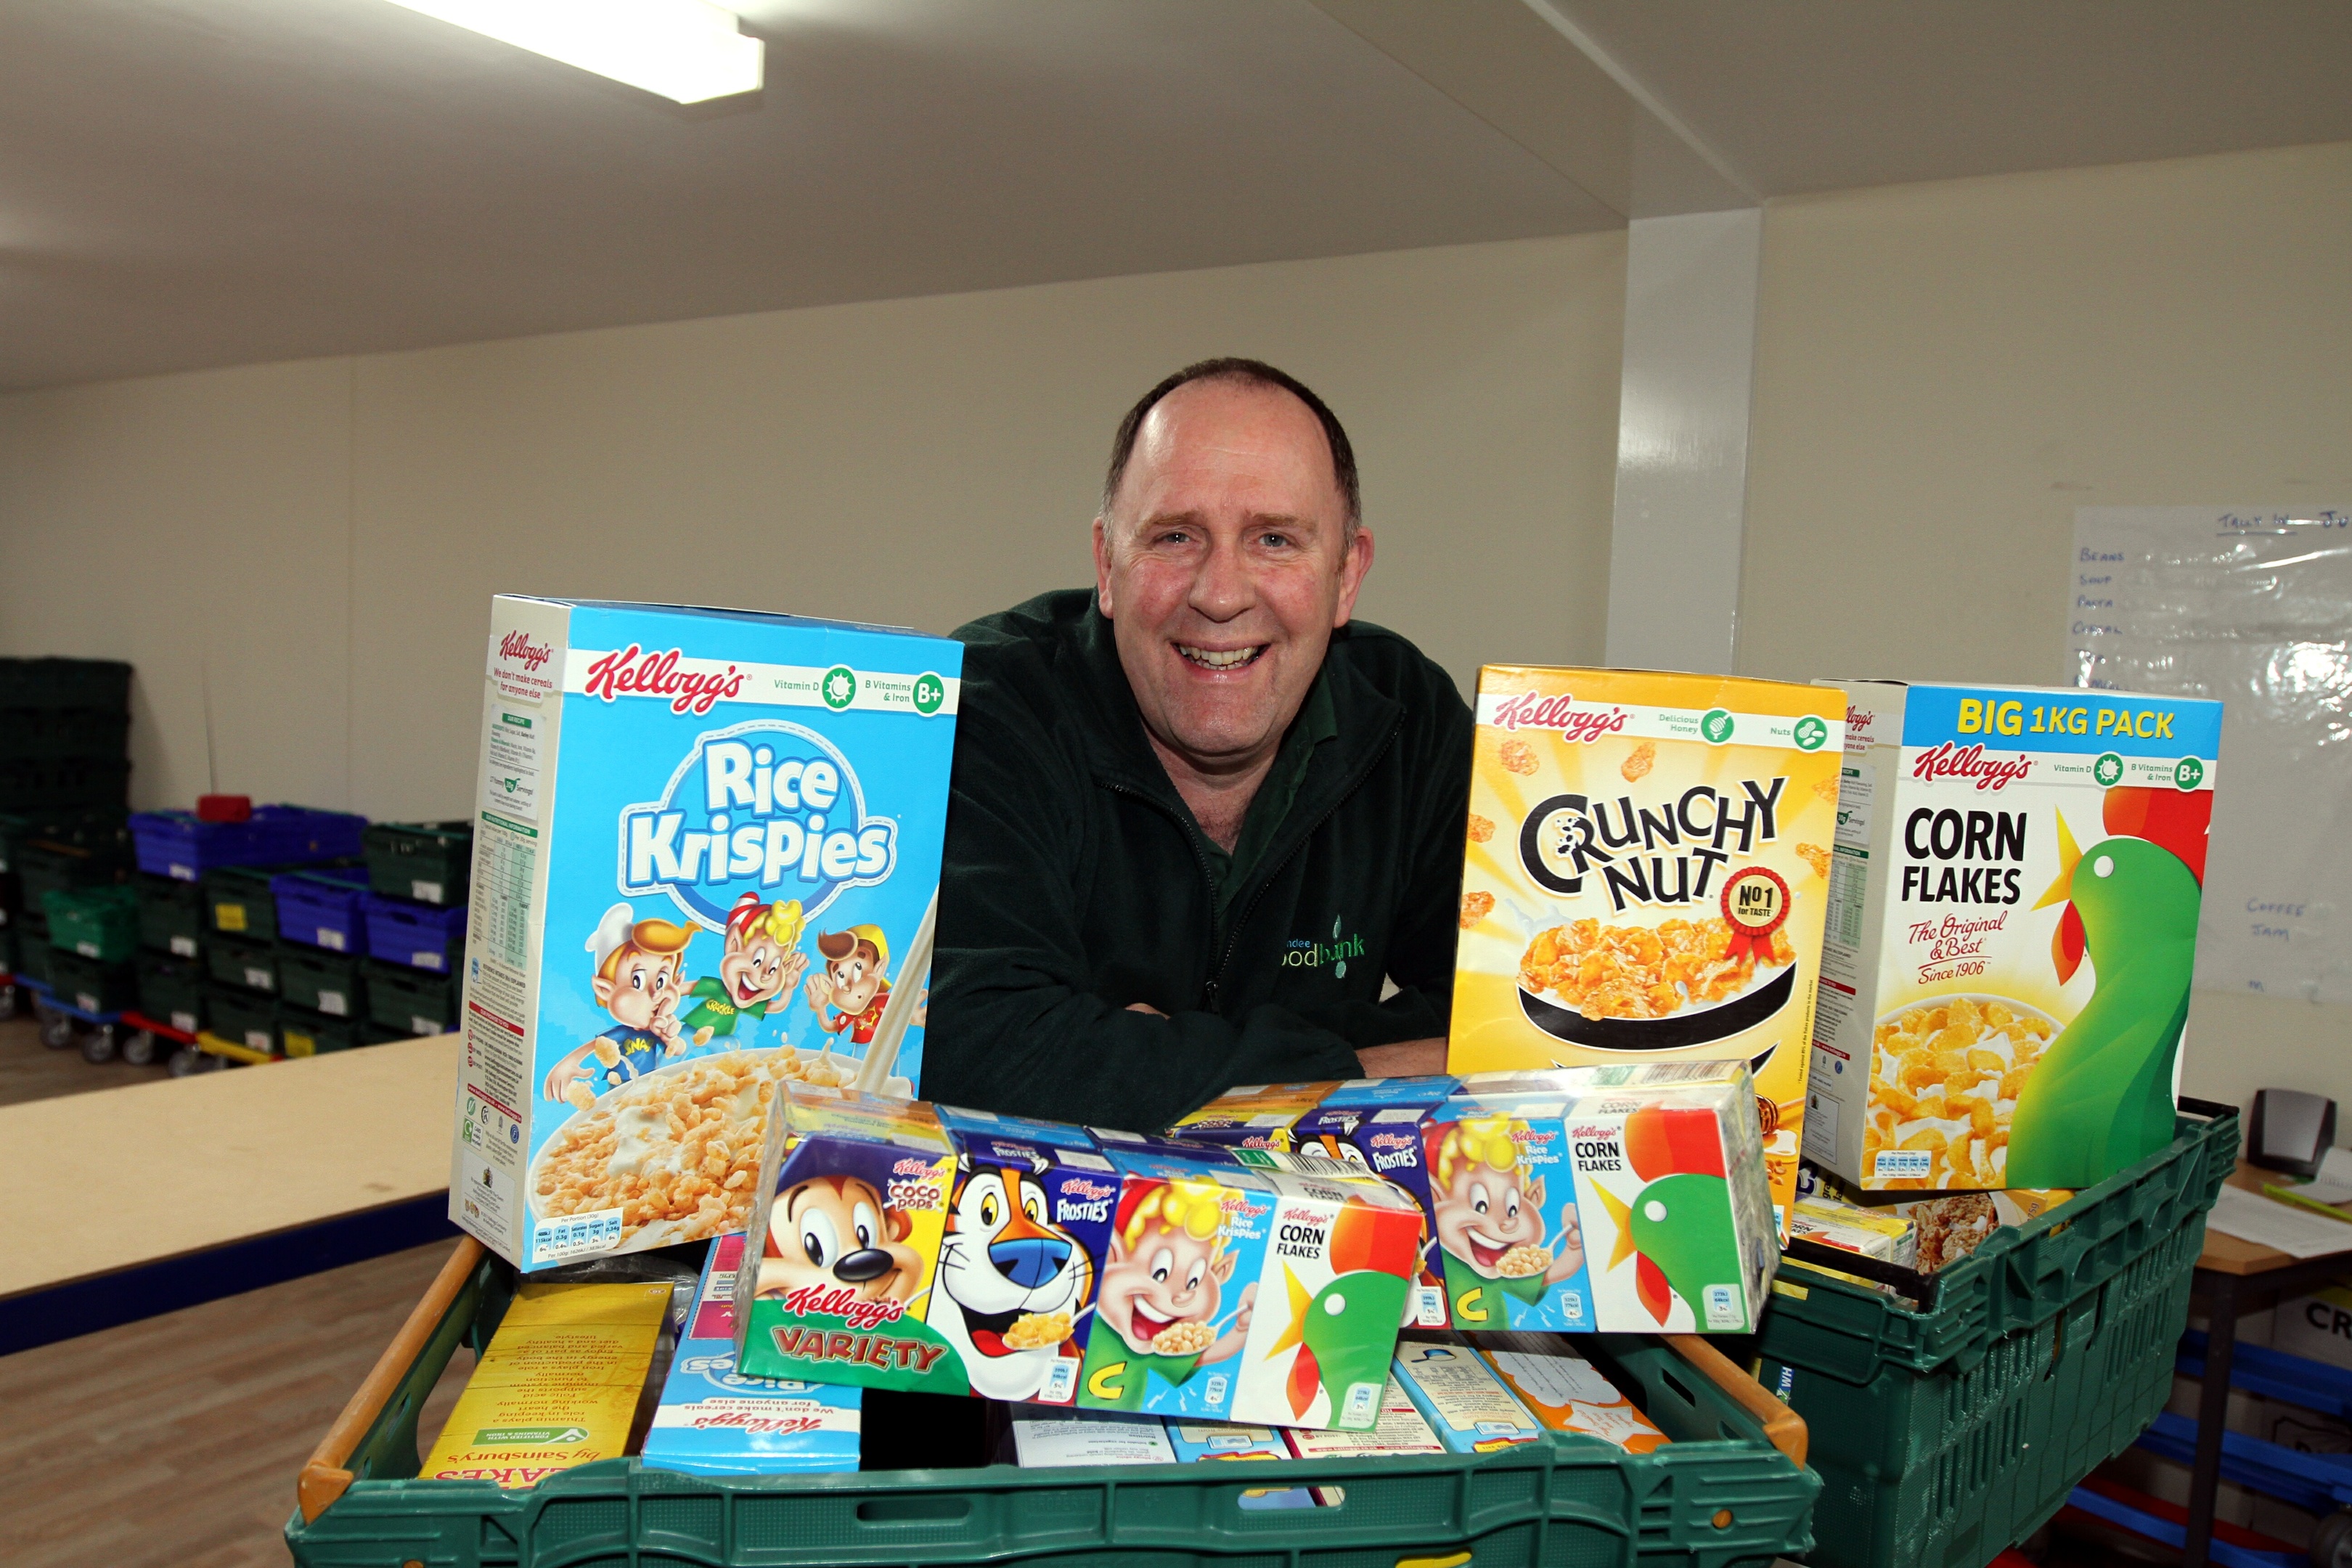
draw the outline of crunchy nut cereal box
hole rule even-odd
[[[1783,1224],[1793,1195],[1804,1109],[1810,1024],[1827,900],[1827,847],[1834,841],[1844,703],[1816,687],[1703,675],[1491,665],[1482,669],[1448,1068],[1456,1073],[1658,1059],[1743,1058],[1752,1064],[1773,1214]]]
[[[2076,689],[1985,688],[1853,680],[1822,687],[1848,702],[1840,802],[1804,1133],[1806,1156],[1867,1191],[2085,1188],[2166,1145],[2174,1136],[2173,1090],[2194,956],[2222,707],[2218,701]]]
[[[960,644],[881,628],[749,612],[499,596],[493,601],[487,658],[450,1203],[451,1220],[526,1270],[590,1255],[639,1250],[743,1229],[753,1194],[766,1105],[782,1080],[911,1090],[920,1078],[922,1005],[959,689]]]

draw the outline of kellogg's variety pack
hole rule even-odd
[[[1752,1065],[1775,1218],[1791,1203],[1804,1110],[1808,1045],[1836,819],[1844,705],[1836,693],[1811,687],[1703,675],[1491,665],[1481,670],[1448,1068],[1459,1074],[1629,1060],[1744,1058]]]
[[[485,686],[451,1208],[453,1221],[523,1268],[715,1236],[746,1223],[766,1102],[785,1079],[910,1090],[921,1076],[921,1007],[959,691],[960,644],[884,628],[747,612],[500,596],[494,601]]]
[[[793,1085],[772,1128],[750,1234],[761,1243],[758,1265],[738,1270],[735,1322],[741,1373],[1252,1424],[1369,1429],[1417,1262],[1422,1219],[1409,1197],[1381,1184],[1332,1179],[1243,1163],[1258,1152],[1150,1141],[1079,1146],[1072,1136],[1024,1136],[1011,1120],[950,1113],[947,1124],[922,1102]]]
[[[1869,1191],[2086,1187],[2165,1146],[2174,1136],[2173,1088],[2191,976],[2222,709],[2217,701],[2074,689],[1993,688],[1850,681],[1822,687],[1847,704],[1841,794],[1804,1138],[1806,1156]]]

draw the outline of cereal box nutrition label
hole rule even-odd
[[[484,813],[482,832],[477,835],[478,868],[471,915],[474,931],[481,936],[488,955],[515,972],[518,983],[528,958],[531,895],[537,863],[537,831]],[[522,1000],[518,993],[513,1004],[519,1008]]]

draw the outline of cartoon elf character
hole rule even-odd
[[[1563,1205],[1561,1234],[1546,1247],[1545,1179],[1522,1171],[1517,1134],[1528,1131],[1526,1122],[1499,1115],[1470,1118],[1428,1130],[1433,1226],[1443,1255],[1448,1298],[1455,1322],[1498,1328],[1512,1327],[1510,1301],[1516,1300],[1523,1311],[1539,1303],[1552,1286],[1579,1273],[1584,1263],[1581,1236],[1572,1202]]]
[[[596,963],[591,985],[597,1002],[615,1021],[615,1026],[563,1057],[551,1069],[543,1084],[544,1096],[585,1108],[599,1094],[655,1068],[663,1058],[680,1056],[687,1046],[676,1011],[685,952],[697,929],[659,919],[635,920],[629,903],[612,905],[583,945]]]
[[[1237,1259],[1227,1248],[1223,1206],[1228,1189],[1211,1179],[1180,1179],[1130,1186],[1118,1208],[1097,1297],[1097,1328],[1089,1336],[1080,1381],[1090,1407],[1142,1410],[1156,1391],[1163,1403],[1203,1365],[1227,1361],[1242,1350],[1251,1324],[1257,1284],[1245,1286],[1231,1326],[1221,1336],[1215,1330],[1223,1287],[1231,1281]]]
[[[697,1047],[707,1046],[714,1037],[724,1037],[736,1045],[751,1044],[758,1019],[783,1011],[807,967],[807,956],[794,950],[803,930],[803,908],[797,900],[765,904],[755,892],[745,892],[730,911],[718,973],[697,980],[686,989],[680,1023]]]
[[[887,941],[879,926],[863,922],[838,932],[820,933],[815,942],[824,963],[820,973],[809,976],[805,989],[809,1007],[818,1015],[821,1028],[836,1035],[847,1033],[856,1046],[870,1045],[888,999],[890,985],[885,973],[889,956]],[[920,997],[911,1023],[924,1027],[928,1006]]]

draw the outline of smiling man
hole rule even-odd
[[[981,1109],[1148,1131],[1236,1084],[1443,1070],[1474,722],[1448,676],[1399,636],[1349,618],[1374,549],[1360,521],[1356,460],[1339,420],[1307,386],[1258,361],[1222,359],[1188,366],[1149,392],[1118,426],[1094,531],[1095,588],[1048,594],[960,630],[966,652],[925,1066],[928,1096]]]

